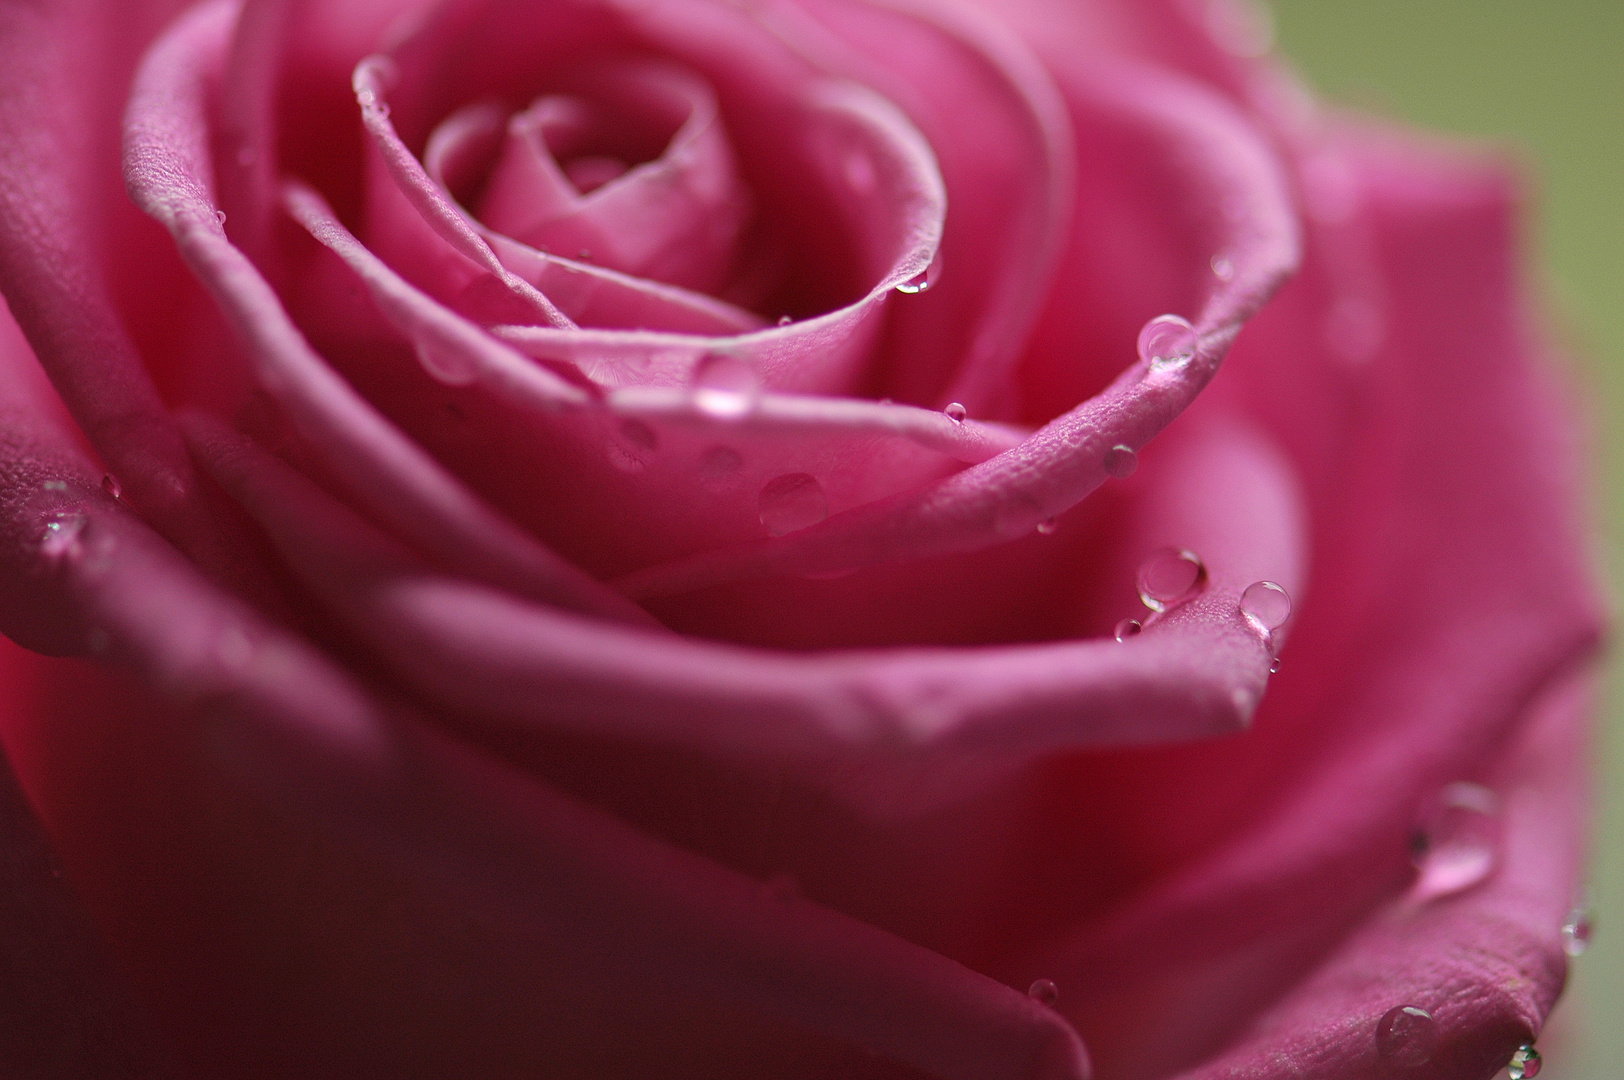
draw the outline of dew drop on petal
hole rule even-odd
[[[789,325],[793,322],[793,318],[789,315],[781,315],[778,319],[776,325],[780,327]]]
[[[419,343],[415,348],[418,360],[431,377],[446,385],[461,386],[471,384],[477,376],[478,367],[473,358],[454,350]]]
[[[1588,908],[1578,907],[1571,911],[1561,929],[1562,942],[1565,953],[1571,957],[1579,956],[1587,951],[1593,934],[1593,924]]]
[[[1138,352],[1141,359],[1155,370],[1166,370],[1181,367],[1194,357],[1197,346],[1197,335],[1191,323],[1180,316],[1170,314],[1160,316],[1147,322],[1141,331],[1138,340]]]
[[[1058,520],[1054,516],[1040,521],[1036,527],[1037,532],[1044,535],[1052,535],[1058,530]]]
[[[227,214],[223,211],[217,210],[215,213],[216,221],[222,226],[227,222]]]
[[[781,536],[807,528],[824,520],[829,514],[827,499],[823,487],[815,477],[805,473],[783,474],[768,482],[762,489],[758,501],[758,513],[761,522],[771,536]]]
[[[122,488],[120,483],[115,476],[109,473],[104,475],[101,481],[101,487],[109,496],[115,499],[120,499],[122,495]]]
[[[1230,259],[1222,255],[1215,255],[1210,262],[1213,275],[1222,281],[1227,282],[1233,279],[1235,272],[1234,264]]]
[[[65,481],[45,481],[42,486],[45,491],[65,492],[69,489]]]
[[[1057,986],[1051,979],[1041,978],[1034,981],[1027,990],[1028,996],[1033,1000],[1039,1003],[1052,1008],[1058,1004],[1059,998],[1059,991]]]
[[[1122,642],[1141,633],[1143,629],[1142,623],[1134,619],[1122,619],[1116,625],[1114,631],[1115,641]]]
[[[1271,634],[1286,622],[1291,612],[1292,605],[1286,590],[1275,582],[1265,580],[1252,583],[1244,590],[1240,599],[1240,608],[1244,616],[1265,635]]]
[[[728,420],[741,418],[749,414],[758,404],[762,389],[761,379],[752,366],[743,359],[725,352],[714,352],[705,356],[695,367],[692,379],[692,400],[698,410],[716,419]]]
[[[896,291],[906,294],[917,294],[924,293],[937,284],[941,273],[942,258],[939,250],[926,269],[915,274],[905,281],[896,286]]]
[[[1483,882],[1495,869],[1499,855],[1501,824],[1498,798],[1492,790],[1472,782],[1458,782],[1447,785],[1424,807],[1412,843],[1412,859],[1419,873],[1410,895],[1417,900],[1427,901],[1458,894]]]
[[[54,561],[77,556],[81,553],[81,536],[87,524],[87,518],[80,514],[66,514],[54,517],[46,523],[45,534],[41,541],[40,550],[45,557]]]
[[[1281,666],[1281,662],[1278,656],[1271,658],[1270,669],[1269,667],[1270,674],[1278,673]]]
[[[1377,1021],[1376,1040],[1378,1052],[1383,1059],[1401,1067],[1412,1068],[1428,1064],[1439,1042],[1438,1024],[1427,1011],[1416,1006],[1406,1005],[1390,1009]]]
[[[1124,444],[1117,444],[1106,450],[1103,459],[1103,467],[1106,473],[1115,478],[1124,479],[1134,474],[1138,466],[1138,456],[1134,449]]]
[[[962,403],[954,402],[946,406],[944,410],[945,415],[951,420],[956,423],[963,423],[967,416],[967,409]]]
[[[1205,566],[1197,555],[1185,549],[1166,548],[1152,553],[1141,565],[1138,575],[1138,590],[1143,603],[1153,611],[1164,612],[1204,586],[1207,576]]]
[[[1507,1074],[1510,1080],[1531,1080],[1540,1074],[1543,1063],[1540,1053],[1532,1044],[1525,1043],[1515,1051],[1507,1067]]]

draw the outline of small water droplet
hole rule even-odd
[[[1427,1011],[1415,1006],[1407,1005],[1389,1009],[1378,1021],[1376,1032],[1377,1049],[1381,1057],[1397,1066],[1411,1068],[1428,1064],[1439,1042],[1439,1031],[1437,1023]]]
[[[1138,340],[1139,357],[1154,370],[1169,370],[1182,367],[1194,357],[1197,347],[1197,335],[1191,323],[1178,315],[1166,314],[1150,320],[1141,330]]]
[[[1221,255],[1215,255],[1210,262],[1211,269],[1215,277],[1222,281],[1227,282],[1233,279],[1235,272],[1234,263],[1228,258]]]
[[[101,487],[109,496],[115,499],[120,499],[122,495],[121,483],[110,473],[104,475],[101,481]]]
[[[1124,479],[1134,474],[1138,466],[1138,456],[1134,449],[1124,444],[1117,444],[1106,450],[1103,459],[1103,467],[1106,473],[1115,478]]]
[[[41,542],[41,553],[50,560],[57,560],[77,556],[81,550],[81,535],[87,524],[87,518],[80,514],[64,514],[47,521],[45,534]]]
[[[1510,1080],[1531,1080],[1540,1074],[1543,1064],[1542,1057],[1533,1044],[1523,1044],[1513,1054],[1507,1068],[1507,1074]]]
[[[1584,907],[1577,907],[1570,912],[1561,930],[1564,952],[1571,957],[1578,957],[1587,951],[1593,934],[1593,923],[1588,909]]]
[[[1281,665],[1280,657],[1276,656],[1271,659],[1270,667],[1269,669],[1271,674],[1277,673],[1280,669]]]
[[[1240,609],[1244,616],[1266,636],[1271,634],[1285,623],[1290,615],[1292,607],[1289,596],[1283,587],[1274,582],[1265,580],[1252,583],[1244,590],[1240,599]]]
[[[952,402],[943,409],[946,416],[955,423],[963,423],[967,416],[967,409],[963,404],[956,402]]]
[[[1044,535],[1052,535],[1058,530],[1058,520],[1054,517],[1043,519],[1036,527],[1037,532]]]
[[[918,294],[926,292],[937,284],[941,273],[942,257],[939,250],[925,270],[919,272],[896,286],[896,291],[906,294]]]
[[[1138,575],[1138,590],[1143,603],[1153,611],[1162,612],[1171,608],[1204,585],[1207,577],[1205,566],[1197,555],[1185,549],[1166,548],[1152,553],[1141,565]]]
[[[1032,983],[1028,989],[1027,994],[1032,1000],[1051,1008],[1055,1007],[1059,1000],[1059,991],[1057,986],[1052,980],[1045,978],[1039,978]]]
[[[1415,899],[1425,901],[1453,895],[1478,885],[1491,874],[1497,863],[1501,825],[1497,795],[1488,788],[1468,781],[1449,784],[1424,807],[1412,844],[1412,860],[1420,873],[1410,893]]]
[[[699,461],[699,474],[701,482],[707,486],[714,488],[726,487],[736,482],[744,464],[743,458],[737,451],[725,446],[714,446],[705,451]]]
[[[761,379],[749,363],[737,356],[726,352],[714,352],[705,356],[695,367],[692,378],[692,400],[698,410],[716,419],[731,420],[742,418],[755,409],[762,391]]]
[[[777,321],[777,326],[785,326],[789,325],[793,322],[793,318],[789,315],[785,314],[780,316]]]
[[[824,520],[829,514],[827,499],[823,487],[815,477],[805,473],[793,473],[779,476],[768,482],[762,489],[758,499],[758,513],[761,522],[771,536],[781,536],[807,528]]]
[[[431,377],[444,384],[454,386],[468,385],[477,378],[478,366],[474,359],[456,350],[420,343],[415,347],[418,360]]]
[[[1142,623],[1138,620],[1124,618],[1116,624],[1114,631],[1115,640],[1122,642],[1141,633],[1143,629]]]
[[[223,226],[227,220],[227,216],[224,211],[216,210],[215,215],[218,223]]]

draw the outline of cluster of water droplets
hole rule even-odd
[[[1192,324],[1181,316],[1169,314],[1152,319],[1144,325],[1139,335],[1137,345],[1139,358],[1154,372],[1176,371],[1191,361],[1197,352],[1198,336]]]
[[[1475,783],[1462,781],[1447,785],[1423,807],[1411,844],[1411,856],[1418,873],[1410,894],[1413,899],[1424,902],[1458,894],[1479,885],[1490,876],[1498,864],[1502,824],[1498,797],[1492,790]]]

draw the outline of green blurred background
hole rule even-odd
[[[1535,195],[1526,239],[1557,339],[1571,343],[1578,382],[1587,399],[1594,439],[1595,495],[1604,553],[1617,596],[1624,581],[1624,128],[1624,0],[1274,0],[1272,7],[1280,48],[1324,97],[1430,128],[1479,136],[1510,146],[1526,166]],[[1597,931],[1592,948],[1576,961],[1567,996],[1540,1044],[1547,1062],[1541,1080],[1611,1080],[1624,1075],[1624,669],[1615,652],[1597,756],[1600,801],[1590,880]]]

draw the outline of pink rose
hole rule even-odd
[[[1575,923],[1585,718],[1601,621],[1575,489],[1568,421],[1518,278],[1515,187],[1498,163],[1317,109],[1226,0],[466,0],[0,1],[0,488],[4,747],[79,900],[34,857],[11,874],[29,910],[5,916],[24,1073],[115,1076],[175,1067],[201,1076],[864,1077],[1113,1078],[1488,1076],[1533,1041],[1561,986]]]

